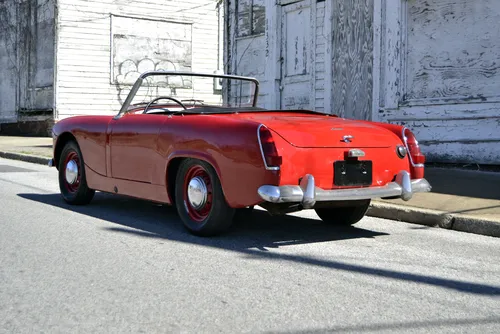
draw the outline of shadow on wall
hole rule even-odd
[[[4,123],[0,124],[0,135],[7,136],[16,136],[39,137],[51,137],[51,133],[54,122],[52,116],[50,119],[33,121],[19,121],[15,123]]]

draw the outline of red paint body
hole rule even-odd
[[[191,157],[208,161],[215,169],[220,179],[225,197],[231,207],[237,208],[259,204],[262,200],[256,190],[262,185],[297,185],[301,177],[308,173],[314,175],[317,188],[334,189],[333,163],[337,160],[343,160],[348,149],[359,148],[366,153],[360,160],[373,160],[373,186],[383,185],[393,180],[398,171],[407,170],[415,178],[423,178],[423,168],[412,167],[408,157],[400,158],[396,153],[396,145],[404,145],[401,126],[364,121],[347,120],[330,115],[323,115],[297,111],[263,111],[259,112],[244,112],[231,114],[177,115],[170,117],[163,115],[129,113],[118,119],[108,116],[77,116],[59,121],[54,127],[54,161],[58,167],[60,150],[68,139],[74,137],[79,145],[85,161],[87,181],[90,188],[113,193],[115,188],[122,194],[164,203],[173,203],[168,182],[170,173],[175,173],[176,159]],[[271,130],[279,155],[283,158],[280,171],[265,170],[256,131],[261,123]],[[344,135],[354,135],[352,142],[348,143],[341,141]]]

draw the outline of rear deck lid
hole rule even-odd
[[[291,115],[289,112],[285,115],[260,113],[258,114],[248,115],[251,119],[262,123],[282,137],[293,146],[304,148],[366,147],[364,148],[375,147],[389,147],[393,145],[399,140],[396,135],[385,129],[369,123],[328,116],[308,114]]]

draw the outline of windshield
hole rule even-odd
[[[119,113],[142,110],[146,107],[149,109],[162,108],[174,111],[202,107],[233,108],[255,107],[258,90],[258,81],[253,78],[226,75],[208,74],[201,74],[185,72],[148,72],[141,75],[135,82]]]

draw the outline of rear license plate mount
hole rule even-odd
[[[372,161],[368,160],[340,160],[334,162],[334,184],[337,186],[367,186],[371,185],[372,181]]]

